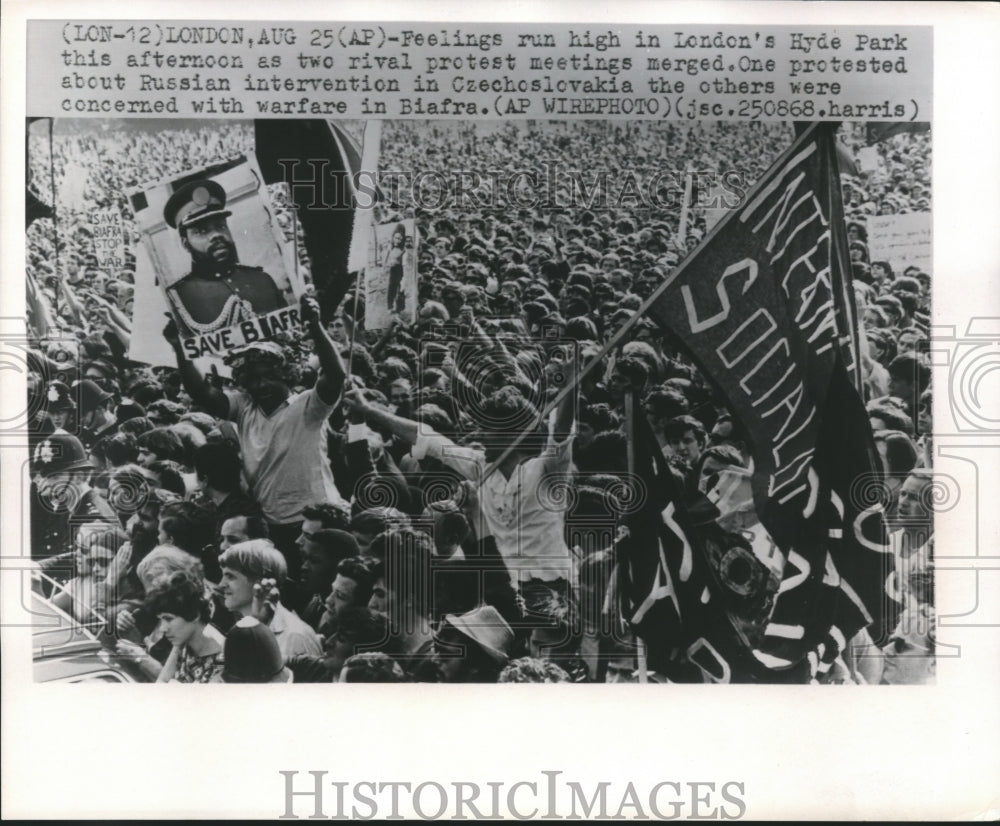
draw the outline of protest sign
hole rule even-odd
[[[182,338],[181,343],[188,358],[192,360],[212,356],[223,356],[227,353],[254,342],[267,340],[280,333],[290,332],[297,335],[301,322],[298,308],[294,306],[282,308],[266,314],[255,315],[235,325],[193,337]]]
[[[880,164],[880,158],[877,147],[872,146],[870,147],[863,147],[857,150],[857,165],[859,170],[866,173],[878,171]]]
[[[365,272],[365,323],[367,329],[376,330],[388,327],[392,314],[398,314],[407,323],[412,323],[416,318],[418,237],[415,222],[411,219],[375,225],[369,248],[369,264]]]
[[[116,208],[97,210],[93,216],[92,228],[94,253],[99,267],[107,269],[119,269],[124,266],[127,247],[127,232],[121,212]]]
[[[186,349],[204,355],[224,355],[231,347],[240,346],[242,336],[232,328],[295,305],[303,286],[287,262],[283,235],[254,157],[243,154],[231,161],[187,172],[184,176],[128,193],[130,203],[162,297],[179,330]],[[249,328],[266,339],[271,326],[265,322],[251,323]]]
[[[870,261],[888,261],[896,273],[900,273],[909,266],[916,266],[930,273],[932,266],[932,235],[931,214],[925,212],[875,216],[869,217],[867,222],[869,254]]]

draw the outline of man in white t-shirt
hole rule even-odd
[[[539,412],[518,392],[509,386],[491,395],[482,405],[485,421],[480,435],[486,450],[460,445],[426,426],[369,405],[361,391],[352,390],[345,394],[346,405],[362,412],[368,422],[413,445],[411,455],[418,461],[426,457],[439,460],[480,486],[478,496],[482,518],[477,535],[493,537],[525,605],[526,619],[535,629],[532,633],[533,654],[538,655],[543,647],[573,648],[572,632],[576,625],[575,563],[564,538],[565,513],[570,500],[575,403],[574,392],[567,393],[552,414],[542,437]],[[508,454],[505,449],[518,430],[528,429],[532,436]],[[500,460],[499,466],[488,476],[484,475],[489,464]],[[571,364],[565,380],[574,382],[575,365]]]

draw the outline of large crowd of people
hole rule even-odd
[[[32,530],[31,552],[60,605],[80,621],[99,622],[118,650],[156,680],[188,682],[573,682],[650,680],[616,599],[622,532],[616,498],[627,464],[626,407],[635,398],[690,503],[702,502],[728,469],[748,470],[752,446],[711,385],[667,333],[645,318],[585,376],[577,376],[711,227],[710,186],[691,198],[630,199],[614,188],[628,174],[649,182],[668,165],[682,194],[687,169],[719,175],[733,170],[747,189],[793,140],[792,124],[519,123],[478,125],[405,121],[384,124],[380,167],[406,174],[437,173],[444,188],[429,205],[404,186],[379,210],[384,222],[415,218],[419,231],[417,320],[368,331],[359,286],[327,313],[308,292],[299,302],[303,325],[297,339],[254,343],[227,356],[225,380],[187,360],[173,324],[162,330],[178,364],[152,367],[129,359],[136,243],[127,192],[253,150],[253,124],[158,125],[58,123],[51,145],[44,129],[29,131],[30,186],[56,212],[28,226]],[[931,508],[930,272],[869,259],[867,216],[930,211],[930,133],[905,134],[878,143],[878,169],[841,175],[860,337],[865,400],[885,474],[883,496],[896,570],[888,587],[903,605],[902,618],[888,640],[843,665],[844,682],[919,683],[933,675],[933,522]],[[456,196],[455,170],[529,170],[543,181],[551,168],[562,170],[554,203],[533,201],[522,187],[494,187],[483,177],[479,200]],[[108,269],[95,254],[90,216],[98,209],[120,210],[131,247],[118,268]],[[599,204],[572,197],[573,163],[609,174],[612,196]],[[847,157],[865,146],[863,124],[846,124],[840,136]],[[272,201],[287,215],[288,199],[275,184]]]

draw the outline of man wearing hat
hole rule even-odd
[[[93,464],[83,444],[76,436],[63,432],[55,432],[42,439],[35,448],[31,461],[34,491],[31,514],[32,536],[32,559],[42,559],[72,551],[76,533],[83,524],[100,521],[115,525],[116,515],[110,505],[90,486]]]
[[[91,379],[83,379],[73,383],[73,390],[79,400],[79,437],[87,449],[101,438],[116,432],[118,424],[116,417],[110,410],[113,396]]]
[[[494,606],[484,605],[461,615],[447,614],[434,637],[434,657],[444,682],[496,682],[500,671],[506,666],[515,643],[515,633]]]
[[[211,179],[199,179],[187,183],[175,191],[164,208],[164,218],[169,225],[178,230],[183,247],[191,254],[192,272],[170,285],[167,293],[183,326],[182,335],[198,335],[234,325],[254,315],[265,314],[286,306],[285,300],[272,277],[259,267],[250,267],[239,263],[235,244],[226,219],[232,214],[226,208],[226,193],[221,185]]]
[[[45,408],[51,427],[45,429],[44,433],[50,433],[54,431],[69,432],[76,405],[69,387],[61,381],[55,380],[48,383],[45,398]]]

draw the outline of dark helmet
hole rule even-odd
[[[74,400],[69,387],[62,381],[55,380],[48,383],[46,391],[46,407],[48,411],[53,412],[76,409],[76,403]]]
[[[98,385],[94,380],[88,379],[84,379],[74,382],[73,387],[80,401],[81,413],[91,412],[101,405],[106,403],[113,398],[112,394],[108,392]]]
[[[31,463],[33,471],[44,476],[75,470],[93,468],[93,464],[83,444],[76,436],[66,433],[57,432],[48,435],[36,446]]]

